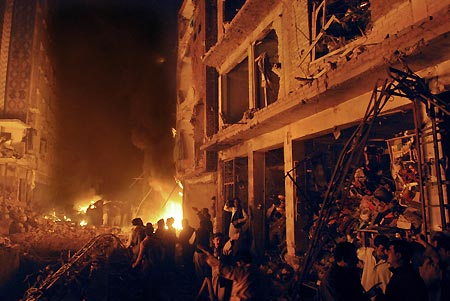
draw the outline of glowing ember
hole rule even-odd
[[[81,227],[82,226],[86,226],[87,225],[87,221],[83,220],[79,223]]]

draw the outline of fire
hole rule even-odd
[[[82,226],[86,226],[87,225],[87,221],[83,220],[79,223],[81,227]]]
[[[162,219],[167,220],[167,218],[173,217],[175,221],[174,224],[174,228],[178,230],[182,230],[182,218],[183,220],[182,206],[180,202],[177,202],[173,200],[169,200],[161,212],[156,220]]]
[[[94,195],[82,200],[79,200],[76,205],[78,207],[78,211],[82,213],[86,213],[87,209],[92,205],[98,200],[102,199],[102,197],[98,195]]]

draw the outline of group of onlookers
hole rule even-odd
[[[183,228],[177,237],[173,224],[173,218],[168,218],[165,224],[164,219],[158,220],[156,231],[151,223],[144,224],[141,218],[136,218],[132,220],[133,227],[126,246],[131,250],[133,260],[132,267],[138,270],[145,287],[145,296],[152,300],[159,300],[164,299],[161,290],[161,282],[166,274],[174,271],[177,264],[183,268],[185,272],[194,276],[196,280],[194,284],[199,289],[196,300],[261,300],[260,294],[262,292],[258,269],[253,265],[250,253],[251,241],[247,214],[240,204],[240,200],[236,198],[227,202],[224,207],[225,211],[231,212],[231,217],[228,236],[218,232],[214,233],[210,214],[207,208],[196,210],[200,225],[198,229],[191,227],[187,219],[182,220]]]
[[[321,297],[324,301],[358,301],[362,300],[391,301],[439,301],[450,300],[450,233],[439,232],[432,237],[430,243],[425,242],[424,237],[419,234],[415,240],[397,239],[390,240],[387,236],[377,235],[372,241],[370,247],[362,247],[358,249],[355,245],[349,242],[339,242],[334,249],[334,263],[321,281],[319,290]]]

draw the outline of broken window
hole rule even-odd
[[[221,117],[224,124],[230,124],[237,123],[242,119],[243,115],[249,108],[249,86],[248,63],[248,59],[246,58],[223,77],[222,100],[223,98],[222,113]]]
[[[337,0],[310,0],[309,4],[310,6],[311,34],[313,46],[311,54],[313,60],[332,52],[340,48],[352,40],[363,35],[370,21],[370,4],[369,0],[347,0],[343,1]]]
[[[278,39],[275,31],[271,30],[266,36],[265,38],[255,44],[255,69],[256,91],[256,99],[255,108],[260,108],[265,107],[276,101],[278,97],[279,83],[280,79],[278,74],[276,73],[280,66],[278,54]]]
[[[245,0],[225,0],[224,3],[224,22],[231,22],[245,3],[247,1]]]

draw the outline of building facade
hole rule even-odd
[[[406,65],[424,79],[432,93],[449,103],[449,1],[415,0],[353,0],[349,1],[315,0],[285,1],[269,0],[221,1],[185,0],[179,15],[177,134],[177,172],[185,187],[184,208],[188,212],[192,206],[208,207],[211,193],[217,196],[217,229],[224,230],[227,224],[226,216],[221,209],[226,199],[239,197],[250,214],[255,251],[262,252],[268,245],[267,211],[279,194],[285,196],[286,229],[285,234],[287,258],[295,262],[295,258],[305,253],[310,235],[310,229],[340,152],[351,133],[363,117],[374,89],[381,80],[388,78],[386,70],[390,65],[400,69]],[[429,231],[443,229],[448,219],[445,177],[449,171],[443,166],[433,169],[436,153],[428,141],[431,123],[424,108],[405,97],[392,96],[384,108],[381,118],[375,123],[368,141],[368,147],[374,147],[378,157],[384,158],[389,170],[397,156],[393,146],[403,148],[395,139],[403,141],[419,129],[423,164],[429,166],[423,186],[424,198],[412,200],[423,205]],[[448,157],[444,138],[438,149],[439,162]],[[443,131],[448,125],[448,117],[443,117],[439,128]],[[402,198],[407,192],[400,193],[397,186],[396,196]],[[438,189],[443,207],[437,202]],[[414,116],[418,116],[419,126],[414,121]],[[437,173],[442,181],[436,184]]]
[[[49,56],[48,9],[46,0],[27,0],[23,1],[11,0],[5,0],[0,3],[0,137],[1,141],[0,168],[0,197],[4,203],[20,203],[24,205],[37,202],[46,195],[46,191],[52,176],[55,141],[55,99],[54,72]]]

